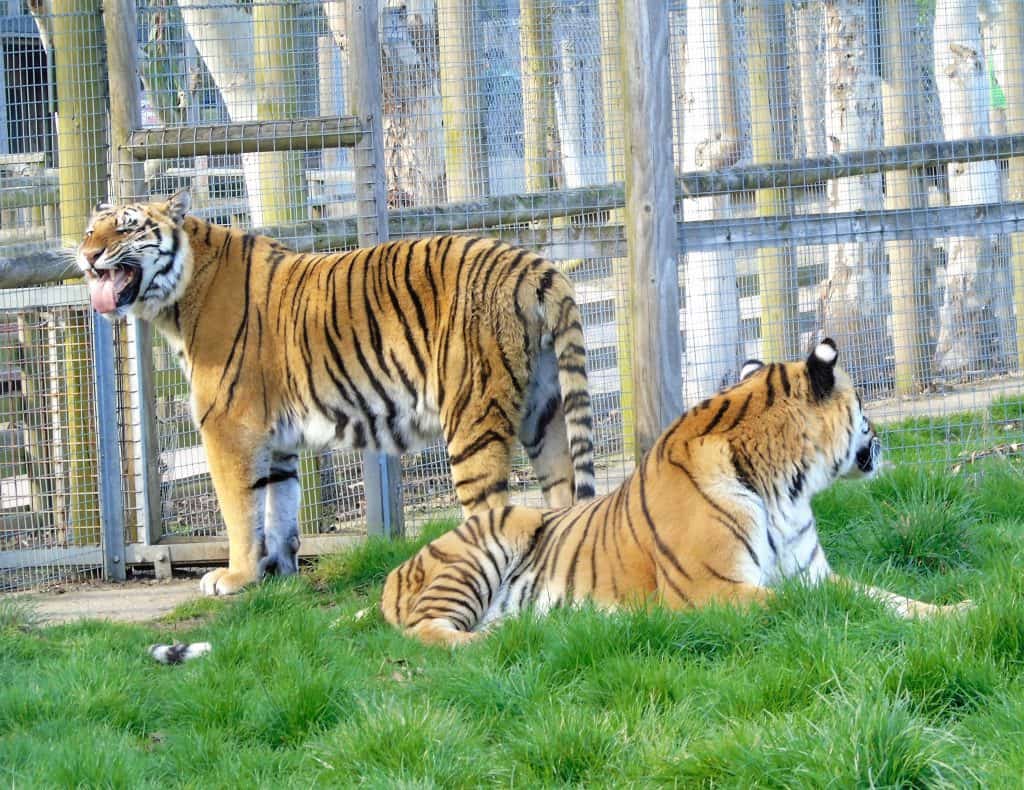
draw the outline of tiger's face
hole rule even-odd
[[[174,195],[167,203],[131,204],[117,207],[101,204],[94,211],[78,249],[76,259],[89,287],[92,306],[101,314],[113,320],[131,312],[143,319],[150,319],[179,298],[191,274],[191,256],[182,226],[189,204],[188,193]]]
[[[847,373],[837,365],[838,353],[834,340],[826,339],[819,343],[805,361],[786,363],[786,397],[794,400],[804,408],[808,405],[816,412],[819,429],[816,433],[816,442],[833,460],[833,477],[861,478],[874,476],[880,470],[882,459],[882,445],[871,422],[865,414],[861,397]],[[771,374],[769,369],[756,359],[745,364],[741,373],[741,385],[749,377],[752,381],[759,374],[767,378],[761,385],[771,390],[771,384],[767,379]],[[772,397],[777,399],[781,392]]]

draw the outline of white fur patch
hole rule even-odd
[[[169,645],[152,645],[149,649],[150,655],[159,662],[165,664],[177,664],[199,657],[208,653],[212,650],[212,645],[208,642],[198,642],[190,644],[177,643]]]
[[[814,354],[818,359],[827,364],[831,364],[837,357],[837,351],[830,345],[826,343],[819,343],[814,350]]]

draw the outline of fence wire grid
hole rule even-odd
[[[559,263],[575,283],[586,335],[600,492],[614,488],[635,462],[633,381],[655,372],[634,369],[632,296],[626,234],[627,143],[621,22],[611,0],[384,0],[378,10],[380,139],[345,140],[365,64],[353,61],[355,31],[342,0],[143,0],[135,4],[139,91],[136,131],[163,135],[127,165],[108,135],[104,29],[98,0],[53,0],[49,14],[35,16],[15,2],[0,19],[0,502],[0,585],[11,587],[99,571],[95,438],[98,420],[119,420],[126,543],[218,538],[224,531],[200,441],[189,414],[187,383],[161,339],[140,352],[152,356],[153,397],[139,396],[135,336],[125,325],[116,329],[117,409],[100,413],[92,402],[90,312],[81,286],[53,284],[62,272],[8,281],[4,264],[76,245],[92,204],[114,193],[142,200],[189,188],[195,214],[214,222],[261,229],[300,250],[353,249],[386,207],[387,224],[376,237],[409,238],[448,232],[494,235],[539,251]],[[958,470],[985,455],[1019,458],[1024,438],[1024,11],[1016,2],[885,0],[650,0],[665,33],[671,94],[671,162],[677,192],[680,386],[686,406],[735,381],[744,359],[791,359],[831,335],[898,462]],[[304,536],[365,535],[366,503],[360,453],[335,451],[302,458]],[[401,459],[406,527],[458,514],[446,452],[441,441]],[[512,475],[513,500],[538,506],[543,501],[522,453]],[[385,208],[368,201],[367,159],[382,150]],[[148,529],[141,478],[157,466],[159,513]],[[139,443],[145,425],[153,425],[157,449],[147,458]]]

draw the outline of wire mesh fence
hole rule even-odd
[[[98,4],[62,0],[44,17],[17,13],[2,19],[4,113],[0,118],[0,254],[12,260],[27,250],[74,244],[92,203],[120,183],[124,197],[160,197],[188,187],[196,215],[218,223],[261,229],[300,250],[348,250],[367,240],[460,232],[504,237],[555,259],[574,280],[586,335],[600,491],[610,489],[630,470],[636,453],[634,381],[658,376],[634,360],[635,297],[627,251],[627,148],[623,24],[608,0],[385,0],[379,9],[381,140],[365,134],[352,108],[362,62],[352,63],[354,29],[341,1],[146,0],[136,3],[140,128],[160,135],[129,141],[139,177],[106,170],[102,28]],[[833,337],[898,460],[955,469],[980,454],[1018,455],[1024,437],[1024,235],[1024,14],[1017,4],[954,0],[671,1],[654,7],[667,43],[671,93],[671,161],[648,164],[673,171],[678,225],[679,340],[683,401],[690,406],[735,379],[745,358],[792,359],[825,335]],[[25,547],[28,532],[55,546],[80,545],[88,531],[61,529],[72,516],[53,505],[90,471],[69,461],[68,438],[84,425],[72,397],[41,394],[56,381],[87,385],[85,303],[52,288],[4,291],[0,323],[0,479],[5,545]],[[133,334],[121,329],[117,339],[126,540],[214,538],[224,530],[188,401],[188,386],[171,351],[157,338],[152,353],[153,392],[140,397]],[[346,450],[303,458],[303,535],[365,534],[366,505],[361,455]],[[401,459],[405,518],[411,528],[458,511],[443,442]],[[514,501],[542,503],[529,463],[520,455],[511,480]],[[157,465],[159,528],[147,534],[142,476]],[[372,199],[374,145],[382,149],[386,223]],[[154,424],[156,451],[148,456],[139,448],[146,420]],[[61,126],[75,112],[88,121],[82,130]]]

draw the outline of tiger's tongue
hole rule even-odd
[[[123,288],[130,276],[126,270],[117,270],[109,274],[98,278],[89,279],[90,297],[93,308],[98,312],[102,314],[110,313],[116,310],[119,293]]]

